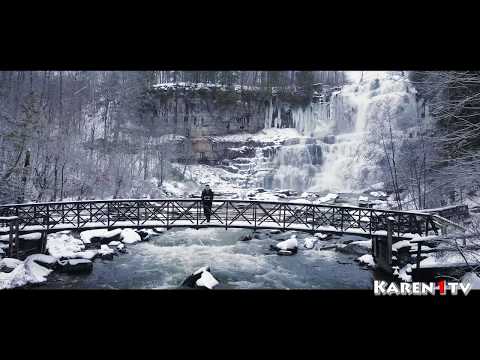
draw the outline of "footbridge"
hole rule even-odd
[[[394,238],[410,238],[417,235],[425,236],[432,232],[437,233],[438,227],[434,220],[436,215],[417,211],[401,211],[334,205],[293,202],[283,202],[219,199],[213,201],[211,212],[211,222],[206,222],[201,199],[125,199],[123,200],[99,200],[14,204],[0,206],[0,234],[10,233],[12,228],[20,233],[37,232],[51,232],[63,230],[80,230],[106,228],[148,228],[163,227],[167,228],[188,227],[197,229],[206,227],[264,229],[294,230],[298,231],[364,235],[371,237],[375,235],[387,235],[389,228]]]

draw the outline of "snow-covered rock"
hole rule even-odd
[[[210,268],[206,266],[199,269],[185,279],[181,286],[182,287],[197,289],[212,289],[220,283],[213,277],[213,276],[210,272]]]
[[[329,202],[334,202],[339,196],[338,194],[334,193],[330,193],[324,196],[319,198],[318,200],[312,202],[318,204]]]
[[[123,229],[121,232],[121,237],[123,242],[127,244],[132,244],[141,241],[141,238],[139,234],[133,230],[126,228],[128,229]]]
[[[103,259],[107,259],[112,260],[115,251],[107,245],[101,245],[101,247],[98,251],[98,253],[101,257]]]
[[[81,232],[80,236],[83,242],[87,244],[93,242],[104,244],[108,243],[115,240],[120,240],[122,232],[121,228],[109,231],[106,229],[95,229],[93,230],[88,230]]]
[[[372,251],[371,250],[371,240],[367,240],[363,241],[354,241],[345,245],[341,246],[337,246],[337,250],[340,252],[348,254],[357,255],[363,255],[367,254]]]
[[[213,277],[211,273],[207,271],[202,271],[201,274],[200,278],[196,281],[196,285],[200,287],[205,287],[209,289],[212,289],[220,283]]]
[[[366,254],[362,256],[356,259],[356,260],[362,264],[369,265],[367,266],[374,267],[375,265],[375,263],[371,254]]]
[[[18,266],[23,263],[22,261],[14,258],[10,258],[6,257],[8,258],[2,258],[4,259],[0,260],[0,270],[3,268],[11,269],[15,269]]]
[[[76,253],[83,251],[86,248],[82,241],[73,237],[72,235],[59,233],[56,233],[48,235],[47,240],[46,248],[49,254],[54,257],[58,259],[62,259],[73,258],[77,257]]]
[[[75,259],[79,258],[82,259],[93,260],[98,254],[98,250],[94,249],[89,249],[87,250],[75,253]]]
[[[274,245],[271,245],[271,249],[278,252],[276,253],[279,255],[292,255],[297,253],[298,249],[298,240],[296,239],[296,235],[294,234],[288,239],[280,242]]]
[[[308,237],[304,239],[304,248],[308,249],[312,249],[315,246],[316,242],[320,239],[317,237]]]
[[[29,259],[44,267],[51,269],[54,268],[57,263],[57,258],[48,255],[42,254],[34,254],[29,256]]]
[[[4,273],[0,272],[0,289],[6,289],[24,286],[32,282],[32,284],[45,282],[48,275],[53,271],[40,265],[35,260],[35,259],[39,260],[37,254],[27,257],[24,262],[13,262],[9,259],[9,264],[12,265],[16,263],[14,270],[9,273]]]
[[[402,280],[407,282],[411,282],[412,280],[411,272],[412,268],[412,264],[407,264],[403,268],[402,267],[398,273],[398,277]],[[411,274],[408,274],[409,273]]]
[[[124,244],[122,243],[117,246],[117,250],[122,253],[126,253],[126,249]]]
[[[121,244],[121,242],[119,241],[110,241],[112,242],[108,243],[108,246],[115,246],[115,247]]]
[[[58,269],[63,272],[72,273],[78,273],[91,272],[93,268],[93,262],[87,259],[68,259],[66,260],[58,260]]]
[[[280,242],[276,244],[276,247],[282,250],[291,250],[298,247],[298,242],[296,238],[296,235],[293,235],[291,238],[284,241]]]

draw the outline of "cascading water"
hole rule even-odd
[[[317,101],[304,108],[301,107],[287,110],[289,112],[274,111],[276,112],[269,111],[266,122],[274,127],[282,127],[287,123],[292,127],[296,128],[300,135],[298,139],[292,139],[292,141],[288,141],[278,149],[273,158],[273,167],[276,169],[272,181],[265,185],[269,188],[290,189],[299,191],[303,191],[312,186],[315,175],[319,170],[322,163],[322,156],[325,146],[321,139],[331,131],[332,123],[328,120],[329,104],[326,102]],[[272,119],[268,119],[268,115],[279,114]]]
[[[322,160],[322,151],[321,146],[315,143],[307,143],[307,139],[302,139],[297,145],[288,145],[280,148],[274,160],[274,166],[278,169],[273,179],[273,188],[290,189],[301,191],[312,186],[312,181],[319,166]]]
[[[293,145],[284,144],[277,152],[273,160],[277,169],[273,177],[273,187],[294,189],[298,191],[316,191],[320,192],[333,191],[354,192],[381,181],[383,172],[380,164],[383,154],[383,149],[379,143],[379,132],[391,125],[392,133],[404,132],[418,124],[418,119],[424,116],[420,110],[421,104],[417,101],[416,92],[406,77],[395,72],[376,72],[375,77],[364,77],[361,82],[345,85],[338,91],[332,93],[329,102],[314,103],[306,109],[290,109],[291,122],[278,117],[274,119],[270,118],[266,120],[266,125],[281,127],[288,123],[291,127],[295,127],[301,135],[298,143]],[[311,147],[314,147],[316,156],[312,157]],[[276,114],[270,109],[267,116]]]

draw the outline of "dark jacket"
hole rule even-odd
[[[214,194],[212,190],[211,189],[209,190],[204,189],[201,194],[202,202],[211,206],[212,204]]]

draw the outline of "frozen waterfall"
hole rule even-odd
[[[302,136],[293,144],[284,144],[275,155],[273,160],[276,170],[273,179],[273,188],[288,188],[300,191],[316,191],[320,192],[333,191],[357,191],[382,180],[382,170],[379,164],[382,159],[382,148],[379,143],[380,133],[391,124],[392,132],[401,133],[417,125],[420,118],[425,117],[425,109],[417,98],[416,91],[405,76],[395,72],[377,72],[375,77],[366,76],[359,82],[346,85],[339,90],[332,92],[328,101],[317,101],[304,108],[300,107],[286,110],[272,107],[268,110],[265,123],[266,127],[295,127]]]

